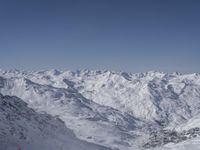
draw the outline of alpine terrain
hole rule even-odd
[[[171,73],[167,73],[152,71],[144,73],[133,73],[98,70],[62,71],[57,70],[35,71],[5,70],[0,70],[0,149],[5,150],[17,150],[17,148],[32,150],[52,150],[56,149],[61,150],[158,150],[200,150],[200,74],[195,73],[191,74]]]

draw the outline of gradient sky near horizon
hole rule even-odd
[[[200,72],[200,0],[0,0],[0,68],[7,69],[15,68],[29,70],[57,68],[60,69],[69,69],[73,70],[80,69],[104,69],[121,70],[135,72],[154,70],[169,72],[177,71],[184,72]]]

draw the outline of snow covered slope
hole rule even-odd
[[[200,127],[200,79],[200,74],[184,74],[174,73],[170,74],[152,71],[145,73],[141,73],[135,74],[123,72],[101,71],[95,71],[85,70],[73,72],[71,71],[63,71],[53,70],[29,72],[25,71],[13,70],[8,71],[0,70],[0,93],[7,95],[16,96],[24,100],[30,107],[39,112],[43,111],[53,116],[57,116],[64,121],[66,126],[70,128],[75,134],[80,139],[112,148],[121,149],[132,149],[138,147],[141,149],[150,146],[156,147],[164,144],[180,142],[192,139],[186,138],[184,133],[192,132],[194,128]],[[156,142],[153,138],[163,131],[163,137],[155,138],[164,142]],[[167,135],[170,139],[162,139]],[[171,141],[171,137],[176,139]]]
[[[109,150],[100,146],[82,141],[76,138],[74,134],[68,129],[66,127],[63,122],[59,119],[46,114],[37,113],[32,109],[26,106],[28,105],[20,99],[16,97],[6,96],[2,96],[0,93],[0,149],[5,150],[16,150],[19,148],[23,149],[36,150],[36,149],[41,150],[52,150],[56,149],[63,150],[69,149],[67,150],[92,150],[96,149],[101,150]]]
[[[200,138],[195,138],[190,140],[189,140],[182,142],[181,142],[177,144],[172,144],[174,143],[168,144],[166,145],[161,148],[157,148],[153,150],[199,150],[200,148]]]

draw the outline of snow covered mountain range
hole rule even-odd
[[[56,70],[38,71],[0,70],[0,144],[11,149],[18,146],[30,149],[71,149],[82,150],[86,147],[96,150],[101,149],[138,150],[147,149],[165,150],[180,149],[200,149],[200,74],[194,73],[195,74],[166,73],[153,71],[135,74],[123,72],[101,71],[81,70],[83,71],[60,71]]]

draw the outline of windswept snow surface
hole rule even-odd
[[[200,74],[185,74],[175,73],[169,74],[161,72],[152,71],[144,73],[139,73],[135,74],[123,72],[101,71],[92,71],[88,70],[76,71],[64,71],[52,70],[27,72],[29,71],[9,70],[0,70],[0,92],[4,95],[17,96],[27,103],[29,107],[38,112],[44,112],[60,118],[65,123],[66,127],[70,128],[79,139],[104,146],[114,149],[137,149],[153,148],[157,149],[172,148],[167,145],[172,145],[175,147],[180,147],[180,145],[187,145],[198,139],[200,124]],[[193,144],[193,148],[198,147],[197,144]]]

